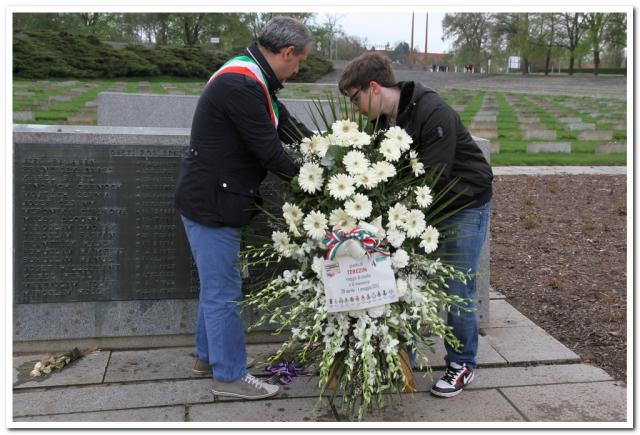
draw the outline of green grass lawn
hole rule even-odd
[[[584,97],[553,96],[452,89],[444,89],[441,95],[451,105],[466,105],[460,114],[463,124],[468,127],[481,106],[485,96],[495,96],[498,105],[497,114],[497,126],[498,138],[491,141],[500,144],[500,152],[491,155],[492,165],[626,165],[626,154],[595,154],[595,148],[604,141],[577,141],[577,132],[568,130],[555,114],[547,111],[541,106],[562,107],[567,116],[578,117],[584,122],[595,123],[597,130],[613,130],[613,141],[619,143],[627,141],[626,129],[619,128],[621,123],[604,122],[587,112],[592,108],[604,107],[613,108],[612,112],[602,111],[602,119],[611,114],[614,120],[626,118],[624,105],[604,99]],[[122,92],[136,93],[140,91],[140,82],[149,82],[150,92],[157,94],[168,94],[163,84],[169,84],[186,95],[199,95],[206,84],[203,80],[168,77],[143,77],[105,80],[74,79],[14,80],[13,112],[33,112],[34,121],[13,121],[17,123],[46,124],[58,124],[67,123],[70,116],[93,110],[86,105],[96,101],[98,93],[115,89]],[[532,141],[523,139],[517,118],[505,95],[530,107],[545,127],[556,131],[557,141],[571,142],[572,153],[552,153],[526,154],[526,145]],[[295,99],[326,98],[327,94],[332,94],[334,98],[339,95],[337,85],[320,85],[300,83],[288,83],[278,96],[284,99]],[[75,95],[71,90],[86,87],[92,83],[98,86]],[[54,101],[49,98],[58,96],[71,96],[70,101]],[[18,97],[16,93],[29,92],[35,95]]]

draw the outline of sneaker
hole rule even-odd
[[[208,362],[201,360],[196,358],[196,361],[193,369],[193,373],[199,376],[212,376],[212,369]],[[255,363],[255,359],[247,356],[246,363],[246,368],[251,368]]]
[[[433,395],[446,398],[454,396],[458,394],[468,385],[474,380],[474,371],[467,367],[465,363],[461,365],[454,362],[450,362],[443,375],[430,390]]]
[[[226,382],[213,380],[213,387],[212,392],[214,395],[223,396],[236,397],[250,400],[261,399],[273,396],[279,391],[279,387],[276,385],[269,384],[247,373],[242,379],[232,382]]]

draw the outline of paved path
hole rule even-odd
[[[215,397],[210,393],[211,381],[207,378],[197,378],[190,372],[193,362],[192,349],[183,347],[140,350],[105,350],[89,355],[45,379],[33,380],[27,374],[42,354],[13,356],[13,427],[29,427],[30,422],[49,422],[47,427],[57,427],[55,422],[167,422],[165,427],[184,422],[204,422],[213,427],[222,422],[239,423],[232,427],[242,427],[241,422],[265,422],[264,427],[281,422],[294,422],[316,428],[319,422],[344,422],[347,418],[329,405],[327,399],[317,400],[316,377],[311,375],[297,377],[270,400],[246,401]],[[482,328],[480,338],[479,367],[476,380],[466,391],[451,399],[439,399],[431,396],[428,391],[433,381],[426,373],[417,372],[418,393],[402,395],[402,401],[389,394],[386,407],[372,411],[363,423],[369,427],[394,426],[393,422],[417,422],[411,427],[434,427],[440,422],[452,422],[445,427],[459,427],[470,422],[504,422],[515,427],[533,427],[532,422],[578,422],[565,427],[579,427],[580,423],[607,422],[606,427],[633,427],[627,421],[627,389],[624,382],[616,381],[601,369],[581,362],[579,357],[507,303],[502,295],[491,292],[491,321]],[[249,354],[261,360],[276,348],[277,344],[248,345]],[[443,366],[444,347],[440,341],[431,357],[435,375],[439,375]],[[254,374],[265,374],[261,369],[254,368]]]
[[[492,166],[494,175],[554,175],[565,174],[576,175],[580,174],[595,175],[627,175],[627,166]]]

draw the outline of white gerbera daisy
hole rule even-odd
[[[282,208],[283,213],[283,217],[288,224],[293,223],[299,223],[302,219],[304,215],[301,209],[297,205],[285,202]]]
[[[355,175],[356,183],[357,187],[363,187],[366,189],[371,189],[375,187],[380,181],[377,176],[373,171],[368,170],[368,171]]]
[[[413,141],[411,137],[405,130],[397,126],[389,128],[385,134],[385,136],[393,141],[397,144],[401,151],[405,151],[409,149],[411,144]]]
[[[373,164],[371,168],[372,170],[381,181],[386,181],[390,178],[396,175],[396,170],[394,165],[385,161],[381,161]]]
[[[433,198],[431,194],[431,189],[427,186],[419,186],[415,188],[416,201],[420,207],[425,208],[429,207],[432,202]]]
[[[410,151],[410,163],[415,176],[417,177],[425,173],[424,167],[423,163],[419,161],[417,154],[415,151]]]
[[[323,182],[323,170],[318,164],[312,163],[307,163],[302,166],[299,172],[298,183],[303,190],[308,193],[313,193],[319,191],[322,186]]]
[[[328,186],[330,196],[336,199],[345,199],[350,196],[355,192],[354,181],[353,177],[346,174],[336,174],[329,179]]]
[[[371,142],[371,136],[364,132],[359,131],[351,135],[349,139],[351,144],[354,148],[362,148],[362,147],[370,144]]]
[[[272,239],[274,243],[274,247],[278,252],[283,253],[287,252],[290,247],[290,239],[287,233],[279,231],[274,231],[272,234]]]
[[[390,162],[394,162],[400,159],[401,155],[401,151],[398,145],[393,141],[387,138],[383,140],[380,146],[380,152],[383,156],[386,161]]]
[[[408,209],[400,203],[396,203],[394,206],[389,209],[388,218],[388,222],[387,227],[392,228],[401,227],[404,223],[404,221],[408,213]]]
[[[369,165],[369,161],[366,157],[361,151],[354,150],[348,152],[344,157],[342,161],[346,169],[351,175],[360,174],[364,172],[368,169]]]
[[[351,231],[356,225],[356,220],[351,216],[343,209],[335,209],[331,211],[329,218],[329,223],[333,229],[339,229],[346,232]]]
[[[300,145],[300,149],[302,153],[306,156],[312,155],[316,155],[320,157],[324,157],[328,149],[329,144],[327,140],[324,136],[319,135],[315,135],[311,137],[306,137],[301,141]]]
[[[307,231],[307,235],[311,238],[315,240],[320,240],[324,238],[327,224],[327,220],[324,214],[320,212],[316,211],[312,211],[305,218],[303,224],[304,229]]]
[[[331,129],[333,134],[339,137],[351,137],[353,134],[358,133],[358,126],[355,122],[348,120],[337,120],[332,124]]]
[[[435,251],[438,247],[438,243],[439,233],[437,229],[430,225],[426,229],[421,236],[421,241],[419,246],[423,248],[427,254]]]
[[[387,231],[386,237],[389,242],[393,247],[398,248],[404,243],[406,237],[405,233],[396,228],[392,228]]]
[[[370,200],[364,195],[358,193],[353,196],[351,200],[345,202],[345,211],[351,216],[356,219],[366,219],[370,214],[372,210],[372,204]]]
[[[401,269],[405,267],[409,264],[409,260],[410,260],[408,253],[404,250],[402,249],[398,249],[393,255],[391,261],[392,259],[392,265],[396,270]]]
[[[419,210],[412,209],[406,216],[403,226],[407,233],[407,237],[412,238],[417,238],[422,234],[426,227],[425,217],[423,212]]]

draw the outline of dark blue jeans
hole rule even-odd
[[[487,236],[491,207],[491,201],[479,207],[464,210],[447,219],[443,220],[438,226],[442,231],[440,242],[436,257],[440,257],[443,262],[450,264],[462,271],[470,270],[475,279],[468,280],[466,284],[458,281],[448,282],[449,288],[447,293],[465,298],[471,299],[471,303],[464,306],[476,309],[476,283],[475,276],[481,249]],[[458,352],[454,351],[449,344],[445,342],[447,354],[445,358],[446,362],[466,363],[468,367],[475,369],[477,365],[478,337],[478,326],[477,313],[461,311],[458,313],[454,305],[447,315],[447,324],[453,327],[453,333],[462,344]]]
[[[229,382],[241,379],[246,373],[246,350],[243,324],[238,303],[242,298],[241,284],[242,285],[238,254],[240,249],[241,229],[228,227],[208,227],[181,216],[197,268],[201,286],[196,326],[196,344],[195,348],[198,359],[206,361],[213,366],[213,377],[217,380]]]

